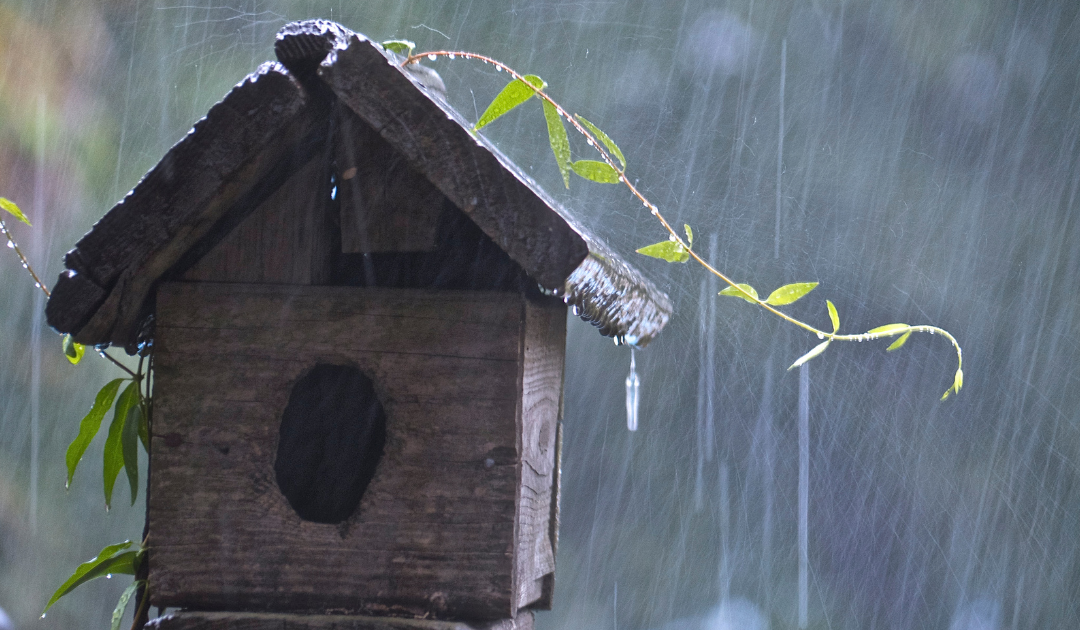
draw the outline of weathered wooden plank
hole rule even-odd
[[[588,247],[578,233],[526,184],[504,156],[469,133],[466,123],[451,109],[442,107],[420,90],[370,42],[357,35],[348,38],[346,49],[333,49],[319,68],[319,74],[343,102],[409,160],[411,164],[472,219],[502,249],[543,286],[553,289],[562,287],[566,279],[588,254]]]
[[[566,306],[556,299],[526,303],[525,325],[522,336],[521,417],[521,477],[518,496],[516,574],[518,605],[523,607],[539,600],[543,594],[543,577],[554,572],[554,550],[550,526],[553,509],[553,482],[557,428],[560,421],[560,408],[565,350]]]
[[[293,175],[181,277],[188,281],[261,283],[310,285],[326,284],[333,275],[333,253],[337,245],[335,222],[328,217],[330,196],[330,174],[325,159],[319,155]]]
[[[523,455],[517,432],[522,411],[517,405],[523,374],[540,395],[525,399],[530,418],[547,418],[528,440],[549,444],[557,416],[563,339],[554,323],[565,324],[565,307],[558,302],[538,311],[518,294],[221,284],[165,283],[159,289],[152,472],[149,505],[150,562],[154,604],[209,609],[341,610],[374,612],[387,605],[409,614],[464,618],[504,618],[517,611],[515,524],[520,509],[529,513],[528,549],[544,557],[552,490],[534,487],[522,503],[519,488]],[[314,363],[352,364],[371,378],[387,415],[387,439],[383,456],[356,512],[341,524],[323,524],[301,521],[278,489],[273,471],[278,425],[293,382]],[[551,470],[538,444],[525,467]],[[541,315],[537,333],[526,334],[532,309]],[[198,341],[217,326],[228,326],[211,344]],[[534,367],[522,367],[525,352],[540,358]],[[540,351],[541,341],[560,345],[556,350]],[[535,561],[527,571],[531,579],[542,564]]]
[[[622,338],[642,348],[661,331],[671,317],[671,299],[581,225],[486,138],[469,132],[472,125],[442,99],[420,86],[424,83],[395,66],[371,41],[340,27],[323,31],[323,35],[334,40],[317,72],[341,99],[402,153],[533,278],[580,308],[582,318],[597,326],[603,335]],[[295,33],[303,30],[302,24],[292,25]]]
[[[129,343],[137,333],[138,324],[147,311],[144,301],[158,279],[212,234],[219,224],[229,224],[245,215],[294,170],[309,160],[320,133],[325,133],[325,119],[284,67],[276,63],[266,63],[232,90],[150,171],[128,196],[103,217],[65,258],[65,270],[54,288],[46,311],[49,323],[60,332],[71,332],[80,343]],[[87,281],[100,288],[100,293],[88,290]]]
[[[302,615],[274,613],[204,612],[182,611],[151,620],[145,628],[161,630],[534,630],[532,612],[524,611],[515,618],[483,622],[445,621],[363,616],[325,615]]]
[[[340,206],[341,248],[344,253],[431,251],[435,249],[440,215],[446,197],[421,174],[412,167],[405,158],[346,106],[335,109],[337,135],[335,139],[338,171],[338,198]]]

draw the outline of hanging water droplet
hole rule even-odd
[[[627,426],[629,431],[636,431],[638,424],[638,414],[640,395],[640,380],[636,372],[635,357],[635,350],[631,347],[631,354],[630,371],[625,381],[626,391]]]
[[[14,244],[11,240],[7,241],[7,247],[10,248],[14,249]]]
[[[42,613],[40,617],[42,619],[44,619],[46,617],[46,613]]]
[[[450,60],[454,60],[456,56],[455,54],[449,54],[448,57]]]
[[[594,141],[590,138],[586,140],[589,146],[595,146]]]
[[[824,333],[818,332],[817,335],[817,337],[819,340],[824,339],[825,336]]]
[[[106,574],[106,579],[110,579],[112,578],[112,574],[110,573],[111,574]]]
[[[581,310],[579,306],[575,304],[572,309],[573,313],[573,315],[578,316],[582,315],[581,314]]]
[[[36,282],[35,283],[35,288],[40,289],[42,285],[40,283]]]
[[[436,55],[432,54],[429,54],[428,57],[429,61],[433,61],[436,59]]]
[[[496,65],[496,70],[501,73],[502,69],[500,66]]]

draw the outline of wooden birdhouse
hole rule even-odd
[[[277,36],[277,62],[267,62],[233,89],[70,251],[47,308],[48,323],[85,344],[152,345],[154,375],[148,501],[149,584],[152,605],[196,610],[160,627],[226,627],[232,613],[355,614],[476,621],[514,619],[520,610],[551,605],[558,520],[559,444],[567,305],[571,304],[603,334],[644,346],[671,315],[668,298],[593,238],[445,102],[437,75],[401,68],[401,58],[336,24],[314,21],[290,24]]]

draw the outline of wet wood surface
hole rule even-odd
[[[556,499],[552,494],[564,338],[565,306],[555,300],[539,307],[512,293],[254,285],[167,283],[159,290],[154,423],[149,509],[150,568],[153,604],[215,610],[326,610],[473,619],[508,618],[543,593],[529,586],[554,568],[550,521]],[[387,415],[386,450],[356,512],[342,524],[321,524],[300,520],[277,487],[273,471],[278,426],[293,383],[315,363],[354,365],[371,378]]]
[[[281,64],[267,62],[235,88],[202,119],[129,194],[96,224],[64,259],[67,271],[60,276],[46,310],[49,324],[62,332],[73,332],[77,341],[88,344],[108,342],[127,344],[137,332],[139,320],[153,308],[145,302],[157,280],[186,255],[205,253],[204,239],[243,219],[290,174],[310,159],[320,130],[325,133],[325,116],[320,120],[318,108],[311,107],[306,93]]]
[[[303,615],[271,613],[202,612],[183,611],[149,621],[145,628],[157,630],[533,630],[533,615],[529,612],[523,612],[513,619],[482,622],[445,621],[358,616],[332,615]]]

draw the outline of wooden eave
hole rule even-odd
[[[124,199],[105,215],[65,258],[65,266],[47,306],[48,324],[84,343],[129,345],[138,339],[155,283],[179,262],[205,252],[272,191],[271,187],[313,155],[327,135],[326,88],[390,143],[542,287],[562,297],[605,334],[641,347],[655,337],[669,320],[672,308],[667,296],[581,226],[567,209],[557,203],[484,137],[470,132],[471,125],[417,74],[401,67],[403,58],[332,22],[316,20],[288,24],[279,34],[275,48],[281,64],[268,62],[238,85],[202,119]]]

